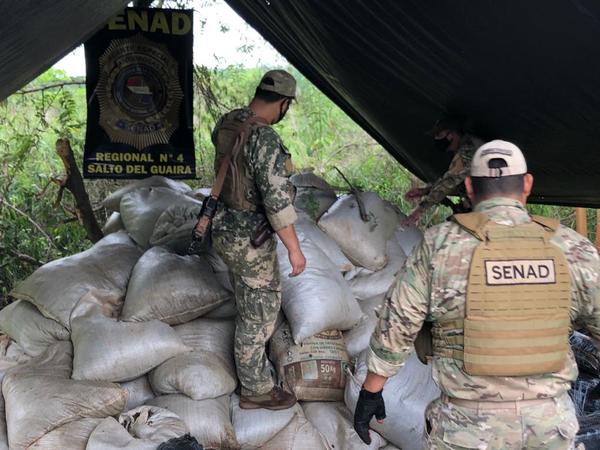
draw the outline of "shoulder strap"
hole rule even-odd
[[[557,231],[559,229],[560,225],[560,221],[557,219],[550,218],[542,216],[534,215],[532,217],[531,215],[532,221],[533,221],[544,227],[548,229],[553,233]]]
[[[485,241],[485,235],[484,231],[485,225],[489,222],[489,218],[484,214],[476,212],[472,212],[470,213],[456,214],[452,216],[452,220],[461,226],[467,231],[480,240]]]
[[[260,127],[268,126],[269,125],[262,117],[254,116],[243,121],[226,119],[220,127],[234,132],[236,137],[232,146],[223,159],[212,187],[210,196],[217,200],[219,199],[232,157],[244,146],[251,130]]]

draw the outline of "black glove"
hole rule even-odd
[[[368,445],[372,442],[369,433],[369,424],[373,416],[379,421],[383,420],[386,417],[384,401],[382,395],[382,390],[375,393],[370,392],[362,388],[360,392],[354,415],[354,429],[362,440]]]

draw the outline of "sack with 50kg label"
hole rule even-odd
[[[299,400],[320,401],[336,401],[343,399],[346,382],[346,370],[350,364],[350,359],[347,353],[342,333],[338,330],[326,331],[304,340],[300,345],[295,345],[288,323],[283,323],[274,334],[270,342],[270,356],[276,367],[279,378]]]

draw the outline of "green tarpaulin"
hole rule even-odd
[[[475,129],[484,139],[499,138],[513,141],[523,149],[535,178],[534,201],[547,203],[600,206],[600,2],[593,0],[451,0],[226,0],[230,5],[296,67],[349,114],[400,162],[423,179],[432,180],[442,173],[449,161],[448,156],[437,153],[426,133],[444,112],[463,114],[473,119]]]

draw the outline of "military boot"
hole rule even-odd
[[[261,395],[241,395],[239,405],[241,409],[254,409],[263,408],[271,410],[278,410],[287,409],[293,406],[297,401],[294,394],[288,393],[276,385],[271,391]]]

